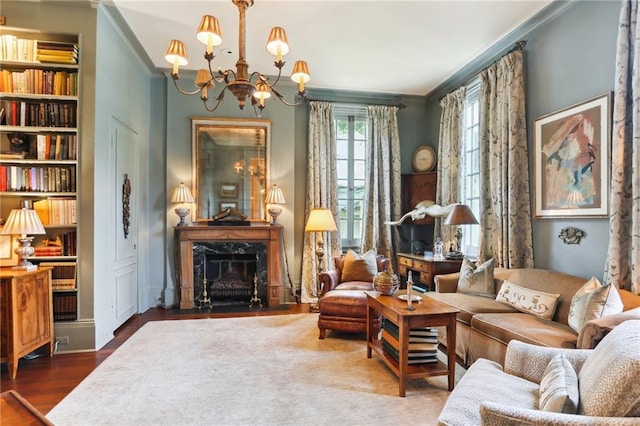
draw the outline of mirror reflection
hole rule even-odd
[[[192,118],[192,142],[194,195],[196,200],[195,221],[206,221],[222,211],[228,209],[236,210],[247,216],[247,220],[256,221],[266,221],[264,200],[267,177],[268,152],[270,132],[270,120],[220,119]]]

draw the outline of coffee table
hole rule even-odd
[[[448,375],[448,389],[453,391],[455,378],[455,347],[456,315],[460,310],[435,300],[426,295],[421,295],[421,301],[412,303],[413,310],[407,310],[407,302],[395,296],[383,295],[376,291],[366,291],[367,299],[367,358],[372,358],[372,352],[377,353],[389,368],[399,377],[399,396],[404,397],[406,392],[406,380],[416,378],[422,378],[441,375]],[[408,364],[409,330],[413,328],[430,327],[445,326],[447,331],[447,363],[440,361],[422,364]],[[376,312],[399,327],[399,334],[398,338],[399,346],[398,361],[383,349],[381,341],[373,325]]]

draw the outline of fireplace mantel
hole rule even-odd
[[[177,281],[180,289],[180,309],[190,309],[194,307],[194,279],[193,244],[200,242],[261,242],[267,245],[267,274],[268,296],[267,305],[271,307],[280,305],[280,289],[281,285],[280,264],[280,256],[281,250],[280,245],[282,228],[279,224],[274,226],[260,223],[247,226],[205,226],[201,225],[189,226],[175,226],[176,252],[177,261],[176,266]]]

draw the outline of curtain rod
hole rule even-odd
[[[515,44],[509,51],[504,54],[476,73],[473,77],[462,84],[457,88],[439,97],[439,101],[442,101],[448,94],[452,93],[460,87],[465,85],[469,83],[470,81],[474,79],[480,74],[498,62],[504,57],[511,53],[524,50],[528,40],[518,40]]]
[[[406,108],[406,105],[402,103],[378,104],[365,102],[351,101],[339,101],[323,99],[316,99],[304,98],[308,102],[328,102],[336,104],[356,104],[366,106],[395,106],[402,109]]]

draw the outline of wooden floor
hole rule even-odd
[[[221,318],[227,317],[273,315],[309,312],[309,304],[288,304],[278,308],[267,308],[245,312],[204,313],[200,311],[193,311],[185,312],[160,308],[153,308],[140,315],[135,315],[116,331],[114,339],[97,352],[72,354],[59,354],[52,357],[40,357],[32,360],[20,359],[16,380],[9,380],[7,363],[1,365],[0,388],[3,392],[13,388],[42,413],[46,414],[116,349],[134,333],[148,321],[191,319],[208,317]]]

